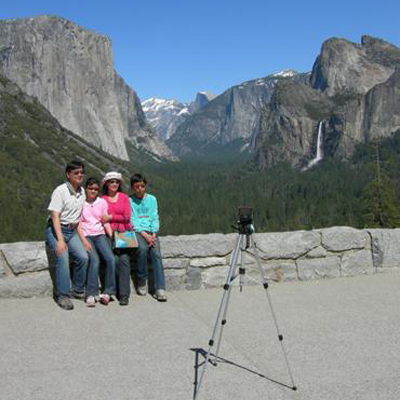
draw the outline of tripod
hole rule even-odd
[[[264,275],[261,265],[256,244],[252,236],[254,230],[252,224],[244,224],[239,221],[236,229],[239,233],[235,248],[233,252],[226,281],[223,287],[224,291],[219,307],[217,316],[213,330],[212,336],[208,343],[209,345],[208,351],[205,357],[204,365],[195,392],[193,400],[197,400],[209,362],[216,367],[224,328],[227,322],[227,315],[232,286],[235,281],[239,278],[240,291],[242,291],[243,278],[245,274],[245,251],[255,256],[263,287],[265,291],[278,336],[287,369],[291,382],[291,389],[295,391],[297,388],[294,383],[293,377],[286,352],[283,342],[283,336],[280,332],[276,316],[268,289],[268,283]],[[235,275],[238,264],[239,254],[241,255],[241,265],[239,268],[239,274]],[[216,350],[212,360],[210,359],[211,353],[215,346]],[[254,249],[254,254],[249,252],[248,249]]]

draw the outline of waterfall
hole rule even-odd
[[[322,121],[320,121],[318,127],[317,146],[316,156],[308,163],[307,167],[304,168],[303,171],[307,170],[311,168],[319,162],[323,157],[323,153],[322,144],[323,140],[322,133]]]

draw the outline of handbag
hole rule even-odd
[[[113,233],[114,243],[114,248],[119,249],[132,248],[136,248],[138,247],[138,243],[135,232],[134,231],[130,231],[120,232],[116,231]]]

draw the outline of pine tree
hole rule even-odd
[[[395,192],[395,186],[382,167],[382,162],[380,158],[380,145],[378,140],[375,144],[375,160],[370,166],[374,178],[364,187],[364,224],[366,227],[381,228],[392,228],[398,226],[400,221],[400,214],[398,210],[399,206],[397,203]]]

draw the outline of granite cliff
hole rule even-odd
[[[400,49],[382,40],[363,35],[361,44],[355,44],[343,39],[331,38],[322,45],[321,52],[314,64],[309,82],[279,82],[270,102],[261,113],[260,123],[255,145],[256,157],[261,168],[283,161],[289,162],[296,167],[305,167],[317,153],[318,132],[321,131],[321,145],[324,156],[332,157],[341,160],[348,158],[353,152],[357,144],[367,142],[376,138],[387,137],[400,128]],[[321,130],[317,129],[321,123]]]
[[[243,83],[227,90],[207,103],[203,108],[189,117],[178,127],[174,136],[167,143],[178,156],[202,156],[214,151],[218,154],[221,149],[230,148],[235,153],[252,150],[254,138],[258,128],[261,110],[268,104],[277,82],[289,80],[300,81],[304,80],[305,74],[298,74],[293,71],[283,71],[283,72]]]
[[[124,160],[128,160],[127,142],[136,148],[162,158],[173,158],[171,151],[157,136],[147,122],[138,97],[134,90],[129,87],[114,69],[111,42],[107,37],[83,28],[63,18],[52,16],[40,16],[31,18],[0,21],[0,73],[19,85],[26,93],[37,98],[63,126],[107,152]]]

